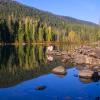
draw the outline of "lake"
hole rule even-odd
[[[47,46],[45,45],[26,45],[24,46],[0,46],[0,100],[100,100],[100,80],[83,79],[78,77],[78,70],[77,66],[73,66],[73,64],[71,63],[62,63],[59,57],[54,57],[52,62],[49,62],[47,59],[46,50]],[[51,70],[56,67],[61,65],[67,68],[66,69],[67,74],[62,76],[51,73]],[[77,46],[58,45],[57,45],[53,47],[56,49],[54,50],[67,50],[65,51],[71,50]],[[46,87],[42,90],[38,90],[35,88],[39,86],[44,86]]]

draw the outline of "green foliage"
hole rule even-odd
[[[49,26],[46,30],[47,37],[47,41],[50,42],[52,39],[51,27]]]
[[[73,31],[71,31],[68,35],[67,40],[68,42],[73,43],[79,43],[80,41],[80,37]]]
[[[23,30],[22,26],[21,21],[19,21],[19,25],[18,32],[18,41],[19,43],[23,43]]]
[[[69,17],[59,16],[46,12],[33,8],[28,7],[21,4],[15,1],[11,2],[13,1],[2,0],[0,3],[0,41],[2,43],[17,43],[15,42],[21,43],[26,42],[24,43],[42,42],[52,42],[50,41],[59,42],[80,42],[80,40],[83,41],[95,41],[100,39],[100,33],[98,30],[98,25],[95,24],[90,22],[82,21],[72,18]]]
[[[39,41],[42,42],[43,40],[43,30],[40,26],[38,30],[39,37]]]

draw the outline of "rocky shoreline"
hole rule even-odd
[[[78,48],[74,49],[74,50],[69,52],[65,51],[60,51],[54,50],[48,53],[47,54],[47,55],[58,56],[60,57],[62,63],[72,62],[73,64],[79,68],[79,77],[88,78],[96,78],[94,77],[98,78],[96,77],[100,78],[100,47],[96,47],[94,48],[90,46],[81,46]]]

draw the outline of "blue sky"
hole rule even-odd
[[[55,14],[67,16],[69,16],[79,19],[93,22],[98,23],[100,22],[100,0],[15,0],[18,1],[29,6],[37,8],[42,10],[51,12]]]

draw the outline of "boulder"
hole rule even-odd
[[[74,62],[77,64],[82,64],[86,63],[86,59],[84,55],[75,53],[74,56]]]
[[[78,54],[74,54],[74,62],[77,64],[85,64],[95,66],[99,66],[100,64],[100,59],[99,59],[92,57],[91,57],[87,55],[80,54],[76,53]]]
[[[94,73],[93,71],[89,70],[80,70],[79,73],[79,77],[89,79],[87,78],[92,78]]]
[[[64,67],[63,66],[59,66],[57,67],[52,70],[52,73],[60,75],[65,75],[66,73],[66,71]]]

